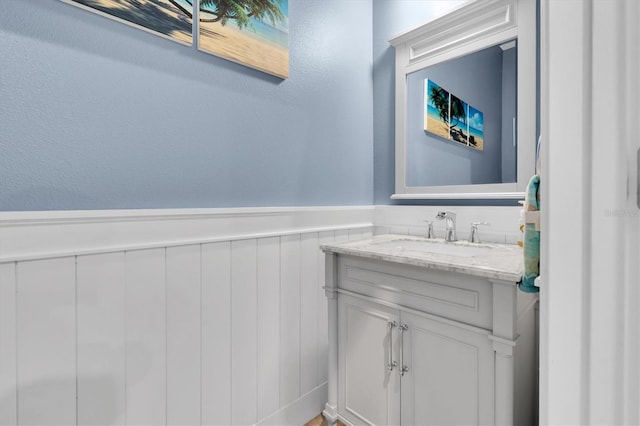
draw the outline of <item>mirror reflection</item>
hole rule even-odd
[[[411,187],[506,183],[517,182],[517,122],[517,42],[513,40],[418,70],[407,75],[406,185]]]

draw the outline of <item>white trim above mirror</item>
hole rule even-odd
[[[445,15],[412,30],[392,38],[389,42],[396,48],[396,95],[395,108],[396,132],[395,136],[396,154],[396,181],[394,199],[522,199],[528,182],[535,171],[536,127],[536,0],[475,0],[467,3]],[[439,182],[422,186],[410,186],[407,176],[408,116],[408,87],[409,75],[448,61],[455,60],[488,48],[517,40],[517,68],[516,105],[517,117],[514,121],[514,134],[517,142],[516,168],[510,183],[452,184]],[[471,143],[461,148],[474,151],[473,137],[467,137]]]

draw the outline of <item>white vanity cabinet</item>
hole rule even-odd
[[[338,295],[338,344],[341,349],[338,354],[338,390],[340,411],[344,418],[354,424],[366,422],[370,424],[399,424],[400,416],[400,376],[388,371],[387,366],[390,360],[390,352],[396,347],[398,341],[389,328],[389,324],[398,324],[400,315],[398,310],[365,300],[344,295]]]
[[[324,414],[330,423],[338,419],[351,425],[416,425],[535,424],[537,411],[536,309],[537,296],[520,292],[513,280],[462,273],[450,267],[446,271],[436,256],[422,266],[409,256],[409,264],[364,251],[362,256],[353,251],[354,242],[324,246],[326,254],[326,293],[329,298],[329,397]]]
[[[338,356],[338,404],[345,419],[354,424],[399,425],[487,424],[493,422],[493,349],[486,335],[416,313],[388,307],[362,298],[341,294],[338,298],[338,345],[340,349]]]

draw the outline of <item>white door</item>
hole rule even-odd
[[[541,7],[541,119],[543,140],[542,187],[540,383],[540,424],[640,424],[640,288],[638,284],[640,251],[639,244],[640,214],[638,199],[638,155],[640,127],[640,3],[636,0],[573,0],[569,1],[541,0]]]
[[[401,327],[407,326],[401,337],[403,349],[401,358],[407,370],[402,377],[401,421],[402,425],[465,425],[494,424],[494,384],[494,352],[486,333],[483,334],[432,319],[402,312],[401,317]]]
[[[400,425],[400,400],[399,377],[393,363],[397,358],[397,351],[399,314],[397,310],[342,294],[338,298],[338,344],[339,348],[338,407],[339,414],[354,425]]]

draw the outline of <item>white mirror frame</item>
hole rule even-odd
[[[536,129],[536,9],[535,0],[473,0],[443,16],[391,39],[390,43],[396,48],[396,117],[396,151],[396,192],[391,199],[522,199],[528,182],[535,171]],[[514,39],[518,39],[517,68],[517,183],[429,186],[407,186],[406,180],[407,90],[407,75],[445,61],[463,56]]]

